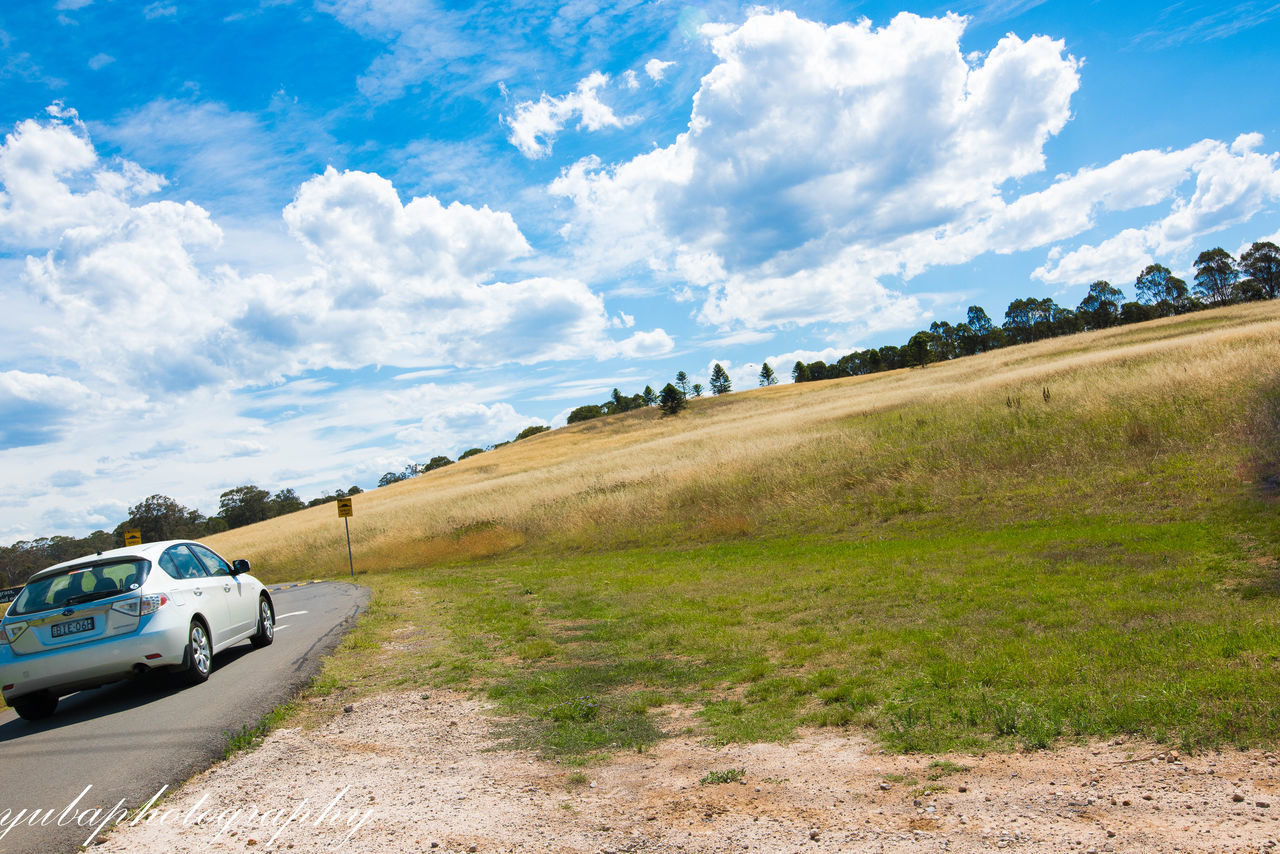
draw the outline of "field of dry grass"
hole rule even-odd
[[[841,530],[867,521],[846,515],[851,499],[891,513],[894,501],[1018,506],[1030,477],[1086,475],[1102,502],[1118,496],[1110,474],[1122,480],[1188,439],[1231,469],[1251,464],[1244,436],[1221,433],[1226,424],[1242,430],[1247,413],[1219,411],[1241,405],[1240,390],[1276,373],[1280,364],[1280,303],[1263,303],[1042,342],[911,370],[800,385],[783,385],[695,401],[677,418],[649,409],[564,427],[356,497],[351,532],[358,573],[405,569],[521,551],[534,553],[591,551],[661,542],[702,542],[752,534]],[[339,576],[347,569],[343,526],[330,504],[212,537],[214,547],[253,559],[260,575],[270,580]],[[1065,494],[1057,500],[1089,502],[1084,496]],[[1086,442],[1080,431],[1096,431]]]
[[[356,498],[352,532],[358,578],[375,592],[370,611],[333,657],[310,695],[343,701],[390,688],[445,685],[483,692],[523,720],[509,739],[564,758],[649,744],[661,735],[655,707],[692,707],[707,737],[724,743],[787,739],[802,725],[859,727],[893,750],[916,751],[1048,746],[1059,740],[1133,733],[1193,750],[1207,745],[1275,745],[1280,734],[1280,302],[1236,307],[1023,346],[919,369],[697,399],[677,418],[648,409],[554,430]],[[211,543],[230,556],[249,558],[268,581],[347,575],[343,524],[329,505],[219,535]]]

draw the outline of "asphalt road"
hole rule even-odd
[[[143,807],[161,788],[182,782],[223,756],[228,735],[252,726],[317,673],[323,656],[333,649],[368,602],[368,590],[352,584],[327,582],[271,588],[278,621],[274,644],[256,651],[246,642],[218,654],[209,682],[184,689],[160,673],[63,697],[53,718],[37,722],[23,721],[9,708],[0,712],[0,854],[56,854],[76,851],[93,831],[71,823],[83,811],[99,807],[103,818],[124,798],[124,809]],[[33,810],[54,810],[45,826],[27,826]],[[21,809],[28,812],[18,824]]]

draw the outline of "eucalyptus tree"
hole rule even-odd
[[[1186,282],[1173,274],[1168,268],[1158,264],[1153,264],[1146,267],[1135,280],[1135,284],[1138,301],[1158,307],[1161,314],[1167,315],[1184,311],[1189,307],[1189,292]]]
[[[1241,256],[1239,265],[1249,284],[1248,290],[1253,297],[1259,299],[1273,299],[1280,296],[1280,247],[1270,241],[1255,242]]]
[[[1236,287],[1240,272],[1233,257],[1220,246],[1200,253],[1196,258],[1195,289],[1198,296],[1211,305],[1222,305],[1232,302],[1236,297]]]
[[[1103,279],[1092,283],[1088,293],[1078,306],[1076,313],[1086,329],[1100,329],[1116,325],[1119,321],[1121,308],[1124,298],[1122,291]]]

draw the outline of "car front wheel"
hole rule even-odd
[[[274,638],[274,619],[273,608],[267,598],[264,596],[260,598],[257,631],[250,639],[252,645],[256,648],[260,648],[270,645]]]
[[[182,674],[183,681],[190,685],[200,684],[208,680],[212,667],[212,650],[211,643],[207,630],[202,622],[194,619],[189,628],[189,642],[187,648],[187,655],[188,667]]]
[[[58,697],[45,693],[39,693],[13,701],[13,709],[22,718],[30,721],[39,720],[51,716],[55,711],[58,701]]]

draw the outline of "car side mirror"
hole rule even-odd
[[[236,575],[248,573],[250,572],[250,564],[248,560],[244,559],[237,559],[232,562],[232,569],[231,574]]]

